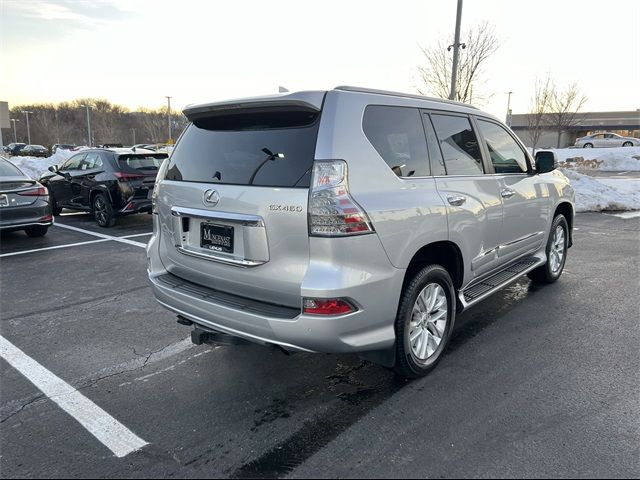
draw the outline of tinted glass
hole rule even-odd
[[[4,159],[5,158],[0,158],[0,177],[19,176],[25,176],[17,167],[10,162]]]
[[[79,168],[80,164],[86,155],[87,154],[82,154],[76,155],[72,157],[64,163],[60,169],[61,170],[65,171],[70,170],[76,170]]]
[[[424,115],[423,119],[427,138],[427,142],[430,160],[431,174],[435,176],[439,176],[446,175],[446,171],[441,151],[438,144],[438,140],[429,115]]]
[[[167,156],[166,154],[155,154],[153,155],[122,155],[118,157],[118,162],[121,167],[137,170],[158,170]]]
[[[98,168],[102,165],[102,160],[99,153],[95,152],[87,154],[86,158],[80,163],[80,170],[87,170],[91,169]]]
[[[484,172],[480,147],[476,136],[471,126],[469,119],[464,117],[435,114],[432,116],[433,124],[440,142],[441,149],[448,175],[472,175],[483,174]]]
[[[393,172],[399,177],[417,177],[429,175],[427,147],[425,135],[419,111],[413,108],[380,106],[368,106],[365,111],[363,122],[363,130],[368,139]]]
[[[524,152],[517,143],[504,128],[494,123],[482,120],[478,120],[479,129],[488,149],[493,166],[496,173],[526,173],[528,170],[526,156]]]
[[[173,151],[165,178],[172,180],[244,185],[283,187],[309,187],[311,170],[314,158],[319,121],[319,115],[317,111],[272,109],[266,112],[248,112],[198,119],[188,127]]]

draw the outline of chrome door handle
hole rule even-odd
[[[515,191],[508,188],[501,190],[501,194],[502,198],[506,198],[504,199],[510,198],[515,195],[516,192]]]
[[[463,205],[466,201],[466,197],[462,196],[448,196],[447,199],[448,203],[453,206],[459,206]]]

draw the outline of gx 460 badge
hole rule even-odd
[[[269,206],[269,210],[274,211],[294,212],[298,212],[298,213],[303,211],[303,206],[287,205],[272,204],[270,205]]]

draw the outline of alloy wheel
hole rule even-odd
[[[551,272],[556,275],[562,266],[566,251],[565,232],[562,225],[558,225],[555,230],[549,253],[549,257]]]
[[[436,351],[442,342],[446,328],[448,319],[448,302],[446,294],[443,288],[437,283],[429,283],[418,295],[412,311],[412,315],[409,327],[409,345],[413,355],[418,361],[423,362],[429,359]]]

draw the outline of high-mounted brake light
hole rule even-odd
[[[349,194],[346,162],[342,160],[333,160],[329,161],[315,161],[313,168],[313,178],[309,201],[309,233],[313,236],[345,236],[372,233],[374,229],[366,213]]]
[[[48,192],[47,188],[41,185],[38,185],[40,186],[31,189],[22,191],[20,192],[15,192],[19,195],[24,196],[47,196]]]
[[[330,316],[331,315],[342,315],[354,312],[357,309],[351,305],[348,301],[338,298],[325,299],[317,298],[303,298],[303,313],[305,314]]]
[[[133,174],[120,172],[115,172],[114,174],[116,178],[121,181],[131,181],[142,180],[144,179],[144,175]]]

